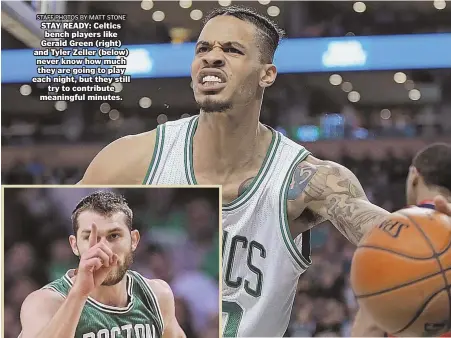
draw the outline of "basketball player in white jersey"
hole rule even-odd
[[[133,228],[133,213],[123,197],[114,193],[98,191],[88,195],[79,202],[72,213],[73,234],[68,238],[74,254],[79,257],[78,269],[70,269],[62,276],[27,296],[22,305],[20,317],[22,328],[19,338],[145,338],[187,338],[176,319],[174,297],[171,289],[166,282],[156,279],[150,280],[130,269],[133,262],[133,255],[138,246],[140,238],[139,232]]]
[[[200,115],[167,123],[150,132],[122,138],[110,144],[99,153],[89,166],[80,184],[150,184],[154,185],[219,184],[223,187],[223,326],[223,336],[264,336],[281,337],[287,329],[299,276],[310,266],[310,228],[327,221],[332,222],[343,235],[356,245],[366,232],[385,218],[388,212],[370,203],[355,175],[341,165],[315,158],[305,148],[258,121],[265,88],[274,84],[277,72],[272,59],[283,33],[270,20],[248,9],[237,7],[226,7],[215,11],[208,16],[195,48],[191,71],[194,95],[200,109]],[[297,59],[303,55],[292,55]]]

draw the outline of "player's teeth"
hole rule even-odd
[[[221,83],[222,82],[220,78],[215,76],[205,76],[204,78],[203,76],[203,81],[202,81],[203,83],[208,82],[217,82]]]

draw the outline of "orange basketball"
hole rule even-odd
[[[351,284],[360,306],[366,312],[371,315],[380,328],[395,336],[437,336],[451,330],[451,223],[448,217],[430,209],[414,207],[392,213],[387,220],[369,232],[359,245],[354,255],[351,270]]]

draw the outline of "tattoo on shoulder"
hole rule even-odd
[[[332,194],[337,194],[354,198],[364,198],[365,196],[363,189],[358,182],[354,182],[356,178],[352,178],[342,172],[338,166],[320,165],[317,168],[318,172],[314,179],[309,184],[305,192],[306,197],[305,202],[308,203],[312,201],[324,201]]]
[[[317,168],[309,165],[304,165],[301,161],[296,167],[293,173],[291,181],[288,192],[288,200],[295,200],[300,197],[302,193],[306,188],[309,183],[317,172]]]
[[[238,189],[238,196],[241,196],[249,187],[252,183],[254,179],[254,177],[252,177],[247,179],[243,182],[242,182]]]
[[[351,180],[352,179],[344,179],[342,180],[337,182],[337,185],[346,189],[350,196],[357,198],[362,198],[366,196],[362,188],[355,185]]]

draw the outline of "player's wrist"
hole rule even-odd
[[[80,300],[85,301],[88,299],[89,295],[90,292],[85,290],[77,285],[75,282],[68,295],[68,297],[70,297],[75,298]]]

